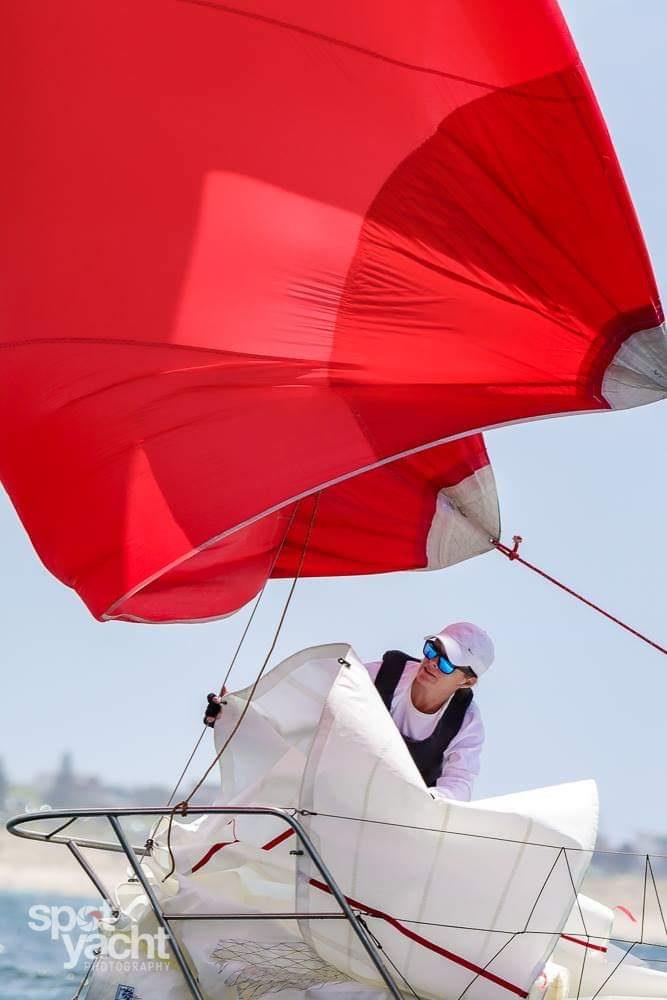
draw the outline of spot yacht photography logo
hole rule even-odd
[[[61,941],[66,953],[66,959],[62,967],[66,970],[74,970],[82,959],[126,963],[137,971],[154,971],[169,960],[166,933],[161,926],[153,933],[140,933],[136,924],[132,923],[121,928],[114,925],[114,917],[109,907],[105,905],[102,909],[88,905],[78,908],[68,905],[54,905],[35,903],[28,910],[28,927],[38,933],[48,933],[52,941]],[[100,924],[104,925],[101,932]]]

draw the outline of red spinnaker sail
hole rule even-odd
[[[196,620],[232,612],[256,593],[267,573],[294,575],[318,491],[321,498],[302,572],[312,576],[443,566],[485,550],[500,527],[493,479],[479,429],[554,414],[637,405],[667,394],[663,315],[643,240],[607,131],[565,23],[554,0],[345,0],[329,5],[305,0],[137,0],[128,4],[10,0],[4,4],[2,72],[4,76],[2,197],[5,226],[0,283],[3,322],[0,406],[0,475],[45,565],[78,592],[95,616],[155,621]]]

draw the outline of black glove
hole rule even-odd
[[[221,711],[221,707],[223,703],[221,697],[212,692],[207,695],[207,704],[203,720],[205,726],[213,727]]]

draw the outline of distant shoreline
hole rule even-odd
[[[43,893],[77,897],[98,897],[98,892],[76,860],[64,845],[41,843],[18,838],[1,828],[0,833],[0,892],[26,892]],[[94,868],[109,891],[126,878],[127,862],[123,855],[93,850],[86,853]]]
[[[63,845],[40,843],[18,838],[0,828],[0,892],[15,892],[87,898],[99,898],[97,891],[75,859]],[[597,873],[586,878],[582,892],[612,908],[622,905],[637,913],[641,913],[643,880],[639,872],[635,875],[617,874],[602,875]],[[112,892],[119,883],[127,880],[128,864],[124,855],[96,850],[84,851],[108,891]]]

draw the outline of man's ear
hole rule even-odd
[[[465,677],[463,682],[460,686],[460,688],[473,688],[476,684],[478,679],[475,677]]]

